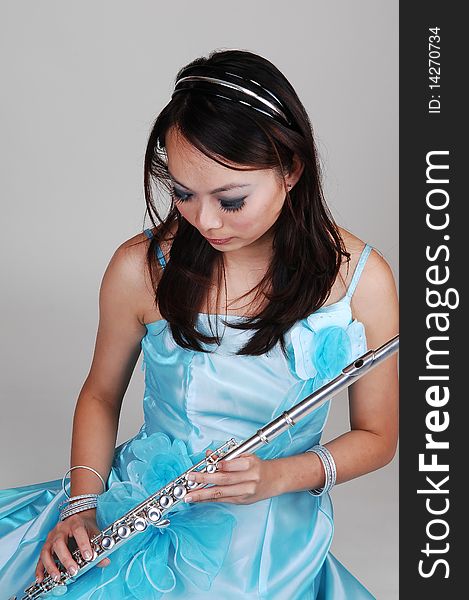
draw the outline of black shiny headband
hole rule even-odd
[[[257,82],[251,79],[247,79],[243,77],[227,71],[223,71],[223,75],[228,76],[223,78],[204,75],[195,75],[181,76],[176,82],[172,97],[178,92],[194,90],[211,94],[224,99],[241,103],[254,109],[276,120],[281,120],[289,126],[293,125],[292,124],[281,101],[271,92]],[[262,104],[264,108],[261,108],[241,99],[227,96],[220,94],[212,84],[240,92]],[[267,99],[248,87],[241,85],[230,80],[230,77],[237,78],[245,82],[252,84],[269,96],[272,100]],[[199,84],[203,84],[201,88]]]

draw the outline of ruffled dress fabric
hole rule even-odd
[[[220,316],[198,314],[198,328],[210,335],[214,320],[223,331],[221,346],[205,345],[210,354],[183,349],[176,344],[164,319],[147,324],[147,332],[141,343],[143,354],[142,368],[145,372],[144,423],[137,434],[116,448],[106,491],[98,497],[97,520],[101,530],[204,457],[206,448],[216,449],[232,437],[241,442],[335,376],[342,368],[367,350],[364,325],[351,317],[350,298],[371,247],[366,245],[346,297],[296,322],[285,335],[288,358],[283,355],[279,344],[263,356],[233,356],[251,332],[225,327]],[[170,523],[166,528],[149,527],[111,552],[109,567],[93,567],[61,591],[67,599],[165,600],[206,599],[242,600],[369,600],[375,597],[329,552],[334,532],[332,503],[329,494],[318,497],[304,491],[287,493],[247,505],[228,503],[177,504],[168,516]],[[58,518],[58,506],[64,498],[60,479],[0,491],[0,589],[5,597],[15,594],[22,599],[24,589],[32,583],[40,549]],[[320,442],[330,405],[330,400],[256,452],[264,460],[300,454]],[[228,316],[228,321],[244,318]]]

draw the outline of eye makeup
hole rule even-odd
[[[220,205],[221,210],[228,212],[235,212],[241,210],[245,205],[245,197],[242,198],[229,200],[219,199]],[[176,203],[182,203],[190,200],[193,194],[180,191],[173,187],[171,191],[171,195],[173,199]]]

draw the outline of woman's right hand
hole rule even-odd
[[[41,582],[46,575],[45,571],[58,581],[60,577],[60,573],[53,558],[54,553],[67,570],[70,575],[74,575],[78,570],[78,566],[72,556],[67,544],[69,538],[74,538],[83,558],[88,561],[93,555],[90,539],[100,531],[96,521],[96,509],[89,509],[70,516],[63,521],[60,521],[49,533],[40,553],[40,557],[35,572],[37,582]],[[110,558],[104,558],[95,566],[104,567],[110,564]]]

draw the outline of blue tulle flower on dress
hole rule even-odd
[[[104,568],[94,568],[94,576],[100,578],[89,600],[114,597],[141,600],[156,599],[175,588],[177,572],[204,591],[210,589],[212,581],[221,568],[229,547],[236,518],[227,508],[219,504],[186,504],[182,502],[175,506],[164,516],[171,521],[165,529],[149,525],[146,530],[127,541],[110,555],[111,564]],[[113,482],[108,490],[99,496],[96,516],[98,525],[102,529],[119,518],[193,465],[184,442],[175,438],[173,442],[165,433],[157,432],[152,435],[131,441],[130,447],[135,458],[127,466],[127,480]],[[79,577],[72,587],[79,586]]]
[[[341,370],[352,361],[352,343],[347,328],[336,325],[323,326],[322,315],[313,314],[294,325],[290,331],[289,356],[289,365],[291,370],[301,379],[305,380],[316,379],[320,382],[324,382],[333,378],[340,374]]]

